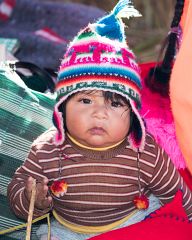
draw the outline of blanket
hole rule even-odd
[[[95,7],[74,3],[45,2],[40,0],[0,0],[0,31],[0,36],[6,38],[19,38],[20,44],[19,52],[18,50],[15,55],[19,60],[24,61],[31,62],[41,67],[55,69],[57,70],[59,66],[67,45],[81,28],[85,27],[88,23],[96,20],[100,17],[104,15],[104,11]],[[8,15],[6,19],[5,16],[6,11]],[[1,13],[4,13],[2,16]]]

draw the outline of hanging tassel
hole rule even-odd
[[[110,14],[102,18],[96,23],[96,27],[95,29],[98,34],[102,36],[104,36],[112,40],[117,40],[121,42],[125,41],[124,25],[121,19],[124,18],[136,17],[140,17],[141,15],[134,7],[131,0],[120,0],[114,8]]]
[[[57,197],[59,198],[60,197],[64,196],[66,194],[68,186],[66,182],[63,180],[56,180],[58,181],[54,181],[50,187],[51,192]]]
[[[131,0],[120,0],[117,5],[116,5],[112,11],[112,12],[116,17],[122,19],[120,18],[125,18],[129,19],[131,17],[139,17],[142,15],[138,12],[139,11],[135,9]]]
[[[143,210],[148,208],[149,206],[149,200],[146,195],[142,193],[141,186],[140,171],[140,152],[138,152],[137,155],[137,160],[138,176],[138,184],[139,196],[135,196],[133,200],[133,202],[136,208],[140,210]]]

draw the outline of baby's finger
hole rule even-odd
[[[51,198],[50,196],[45,198],[41,201],[39,201],[34,205],[39,209],[45,209],[49,207],[52,201],[52,196]]]
[[[44,197],[45,198],[47,196],[48,192],[48,186],[46,185],[44,185],[42,190],[42,194]]]
[[[43,181],[44,185],[47,185],[49,181],[47,177],[44,177]]]
[[[25,188],[26,190],[27,195],[30,196],[31,194],[33,184],[33,180],[35,180],[30,176],[27,180]]]
[[[43,201],[44,208],[48,208],[50,205],[52,201],[52,197],[51,196],[47,196],[49,197],[45,198],[44,203]]]
[[[46,195],[47,195],[48,189],[49,191],[48,182],[49,182],[48,178],[44,178],[43,182],[44,184],[43,190]]]
[[[37,186],[37,196],[38,196],[43,199],[44,198],[47,196],[48,188],[48,186],[44,184],[44,182],[40,183],[38,183]]]

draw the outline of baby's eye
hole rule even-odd
[[[83,98],[78,101],[81,102],[85,104],[90,104],[91,102],[91,100],[87,98]]]
[[[111,104],[111,106],[116,108],[124,106],[123,103],[122,103],[118,101],[112,101]]]

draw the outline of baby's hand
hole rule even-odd
[[[39,209],[43,210],[49,207],[51,202],[52,202],[52,197],[50,196],[47,197],[48,189],[48,185],[47,187],[48,181],[49,180],[45,177],[42,182],[37,183],[36,188],[36,192],[35,207]],[[30,201],[32,192],[32,188],[33,178],[31,177],[29,177],[26,184],[26,192],[28,200]]]

